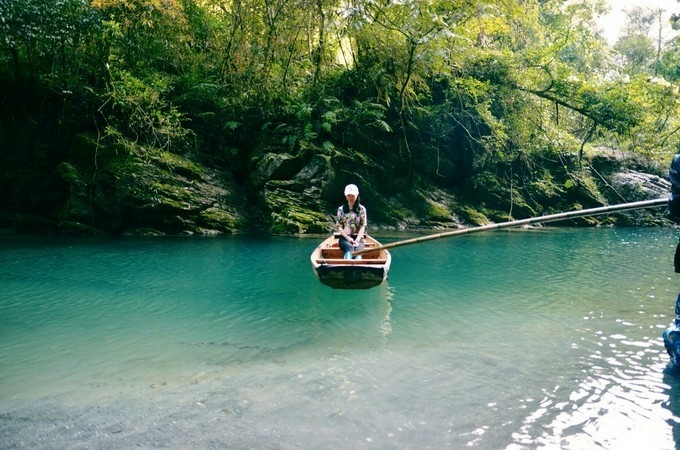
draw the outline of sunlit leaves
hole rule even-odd
[[[176,0],[93,0],[93,6],[104,18],[106,26],[102,41],[104,47],[110,51],[109,60],[110,64],[120,64],[120,68],[142,73],[147,70],[158,70],[170,72],[179,70],[183,63],[190,55],[190,31],[182,5]]]
[[[93,89],[107,106],[92,115],[106,123],[99,126],[152,145],[175,148],[186,141],[186,126],[210,135],[196,145],[211,153],[242,145],[244,155],[268,138],[290,152],[312,149],[321,153],[351,145],[403,163],[405,153],[424,168],[436,158],[434,172],[440,177],[446,166],[467,169],[516,157],[529,163],[532,155],[558,142],[568,149],[602,138],[632,139],[664,133],[676,122],[673,102],[637,79],[629,84],[624,75],[647,74],[654,54],[650,42],[631,37],[618,42],[617,53],[626,57],[627,65],[612,65],[613,53],[594,27],[594,16],[603,11],[605,1],[521,0],[348,0],[91,0],[0,0],[1,60],[8,74],[16,65],[27,73],[46,74],[58,80],[84,60],[94,69],[77,80],[83,85],[100,84]],[[668,54],[653,66],[668,78],[677,78],[677,52]]]
[[[110,137],[117,141],[121,139],[120,131],[139,144],[167,150],[181,150],[184,139],[189,135],[189,130],[182,126],[182,114],[172,105],[167,102],[164,95],[169,88],[168,83],[168,78],[160,74],[148,74],[148,80],[138,79],[126,70],[117,70],[112,73],[107,99],[101,110],[107,112],[110,107],[115,114],[110,116],[110,120],[116,122],[109,124]]]
[[[630,137],[631,147],[650,156],[656,154],[659,159],[672,153],[677,152],[677,144],[680,140],[679,132],[680,126],[680,95],[678,86],[671,83],[662,78],[645,76],[633,77],[624,87],[630,96],[630,101],[643,111],[639,125]]]

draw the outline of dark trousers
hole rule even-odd
[[[343,253],[355,251],[353,250],[360,250],[364,248],[365,244],[364,240],[362,239],[359,243],[357,247],[355,247],[348,241],[343,237],[339,237],[339,247],[342,249]]]

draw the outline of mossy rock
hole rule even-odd
[[[308,186],[302,181],[270,181],[264,186],[263,199],[270,210],[270,231],[276,234],[292,234],[328,232],[331,227],[330,217],[323,213],[323,206],[320,200],[319,188]]]
[[[443,205],[432,200],[426,200],[424,219],[431,222],[452,222],[452,217],[451,212]]]
[[[468,206],[461,206],[454,209],[455,214],[459,216],[461,220],[467,223],[471,224],[475,226],[480,226],[489,224],[490,222],[489,218],[481,212]]]
[[[225,228],[228,230],[235,230],[240,228],[239,217],[230,212],[220,208],[213,207],[202,211],[199,214],[200,219],[198,224],[210,230],[224,230]]]
[[[282,213],[274,212],[271,215],[272,221],[270,231],[275,234],[293,234],[316,233],[326,233],[330,232],[329,227],[329,223],[324,215],[314,211],[308,210],[287,210]]]
[[[88,161],[83,167],[70,161],[59,166],[58,173],[70,186],[70,195],[61,210],[60,219],[64,226],[76,230],[80,227],[71,224],[83,224],[115,233],[134,234],[138,232],[146,235],[150,233],[175,234],[209,233],[238,231],[249,227],[247,219],[239,216],[239,209],[247,210],[242,193],[227,188],[236,185],[230,180],[188,158],[161,150],[131,145],[97,149],[100,155],[106,155],[95,168],[93,161],[86,158],[88,139],[82,139],[74,152],[81,156],[77,161]]]

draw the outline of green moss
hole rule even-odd
[[[369,213],[369,217],[376,217],[380,220],[401,221],[411,221],[418,217],[416,213],[405,206],[403,201],[401,202],[394,198],[386,198],[384,199],[378,199],[378,201]]]
[[[238,218],[226,210],[212,207],[200,212],[200,224],[211,229],[222,229],[237,230]]]
[[[544,173],[542,178],[533,181],[527,186],[530,197],[540,203],[559,201],[565,194],[565,186],[559,184],[549,172]]]
[[[164,151],[159,151],[151,154],[151,157],[160,163],[162,168],[164,166],[172,173],[183,176],[191,180],[197,180],[203,178],[206,174],[205,169],[188,159],[172,153]]]
[[[425,210],[424,212],[427,219],[431,221],[451,221],[451,213],[444,205],[440,204],[428,199],[425,203]]]
[[[266,183],[263,198],[271,211],[270,216],[270,230],[276,234],[295,234],[313,232],[329,232],[330,224],[326,215],[322,212],[324,208],[313,194],[315,189],[310,189],[308,185],[298,181],[287,181],[275,180]]]
[[[188,210],[195,209],[197,200],[192,192],[188,190],[185,186],[172,184],[168,183],[173,179],[168,177],[164,182],[155,181],[150,186],[150,192],[153,195],[145,200],[147,201],[155,201],[164,205],[181,210]]]
[[[290,217],[286,214],[282,214],[274,212],[271,215],[272,221],[271,228],[271,232],[275,234],[300,234],[305,232],[305,229],[301,223],[297,222]]]
[[[315,211],[297,208],[299,209],[289,209],[279,212],[272,212],[271,215],[272,220],[271,231],[276,234],[300,234],[312,232],[318,233],[321,232],[328,232],[328,221],[324,215]]]
[[[464,222],[473,224],[479,226],[488,224],[490,222],[488,218],[481,212],[474,209],[468,206],[464,206],[455,208],[455,213],[461,217]]]

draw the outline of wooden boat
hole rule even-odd
[[[336,289],[367,289],[380,285],[387,279],[391,261],[391,254],[385,249],[367,252],[362,254],[360,259],[343,259],[343,253],[339,246],[336,235],[331,235],[322,242],[312,253],[310,258],[314,273],[321,283]],[[364,237],[365,245],[364,250],[378,247],[382,244],[368,235]]]

